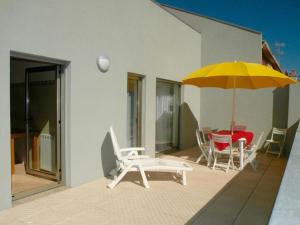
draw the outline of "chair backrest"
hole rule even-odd
[[[264,133],[264,131],[262,131],[256,143],[256,144],[253,145],[251,150],[256,151],[257,151],[258,148],[262,140]]]
[[[262,131],[258,139],[256,144],[257,148],[258,148],[262,140],[264,133],[264,131]]]
[[[196,129],[196,134],[198,145],[201,151],[205,156],[206,158],[207,156],[206,148],[207,146],[208,145],[204,146],[204,144],[201,139],[201,134],[199,129]]]
[[[281,136],[280,140],[276,140],[279,141],[280,141],[281,145],[283,145],[285,141],[286,137],[287,129],[285,129],[273,127],[272,131],[271,140],[275,140],[278,138],[275,138]]]
[[[209,143],[210,139],[209,141],[208,134],[212,133],[212,131],[211,127],[202,127],[201,131],[202,135],[202,139],[204,143]]]
[[[121,160],[122,156],[120,151],[120,147],[117,140],[115,133],[111,125],[110,130],[110,135],[111,137],[114,150],[114,153],[118,160]]]
[[[251,150],[250,154],[245,157],[247,157],[245,161],[245,163],[246,163],[250,162],[256,158],[258,148],[262,140],[264,133],[265,132],[262,132],[259,137],[256,143],[257,144],[252,145],[250,150]]]
[[[243,131],[247,129],[247,126],[245,125],[238,125],[237,124],[233,125],[233,129],[232,127],[233,131]]]
[[[228,144],[228,146],[229,147],[225,148],[230,150],[230,155],[232,151],[232,139],[231,135],[224,135],[216,134],[212,133],[211,143],[211,147],[213,151],[220,151],[215,143],[226,144]]]
[[[198,146],[200,147],[203,143],[201,139],[201,135],[199,129],[196,129],[196,135]]]

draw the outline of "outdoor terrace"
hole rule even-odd
[[[268,224],[269,219],[286,164],[286,159],[261,154],[258,156],[259,164],[255,173],[249,165],[241,172],[232,170],[228,173],[218,170],[214,171],[205,166],[194,163],[200,152],[196,147],[168,155],[162,155],[163,158],[173,158],[186,161],[195,169],[187,174],[187,186],[183,186],[172,178],[170,173],[152,173],[149,180],[150,190],[143,187],[141,178],[138,173],[129,173],[113,190],[106,188],[108,180],[104,178],[73,188],[62,188],[50,194],[34,199],[16,202],[14,207],[0,212],[0,225],[21,225],[25,224],[38,225],[92,225],[117,224],[128,225],[137,224],[174,225],[178,224],[229,225],[243,225]]]

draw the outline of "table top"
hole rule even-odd
[[[18,138],[26,137],[26,133],[25,132],[23,133],[11,133],[11,138],[15,139]]]
[[[245,146],[251,144],[252,140],[254,135],[253,132],[245,130],[243,131],[234,131],[233,133],[229,130],[219,130],[221,131],[214,132],[212,133],[223,135],[231,135],[232,139],[232,143],[238,142],[239,139],[243,138],[247,141],[245,141]],[[215,143],[217,148],[220,150],[224,150],[228,145],[229,144],[219,143]],[[211,138],[211,135],[209,135],[209,138]]]

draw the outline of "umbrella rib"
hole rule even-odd
[[[252,85],[253,88],[250,89],[257,89],[257,87],[253,81],[251,76],[249,76],[248,79]]]
[[[243,65],[245,68],[248,75],[247,78],[248,76],[248,81],[250,81],[250,84],[251,82],[253,88],[249,88],[252,89],[256,89],[257,88],[254,82],[253,81],[251,76],[250,75],[248,67],[245,65]]]
[[[279,86],[276,87],[283,87],[283,84],[282,86],[279,82],[278,80],[277,82],[277,80],[273,78],[274,82],[278,84]],[[285,86],[286,86],[285,84],[284,87]],[[279,79],[280,79],[280,78],[279,77]]]

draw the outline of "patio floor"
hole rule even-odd
[[[143,224],[148,225],[186,224],[227,225],[231,224],[238,225],[262,225],[267,224],[286,164],[286,159],[263,155],[259,155],[259,164],[257,172],[253,172],[250,166],[247,166],[243,172],[232,171],[228,173],[218,170],[214,171],[204,166],[193,163],[199,152],[197,148],[190,149],[161,157],[174,158],[189,162],[194,170],[187,175],[187,186],[183,186],[174,180],[169,173],[151,173],[149,185],[151,189],[146,189],[142,186],[139,174],[133,173],[126,176],[116,188],[111,190],[105,187],[109,180],[103,178],[74,188],[66,189],[23,203],[18,203],[14,207],[0,212],[0,225],[21,225],[25,224],[38,225],[91,225],[120,224],[124,225]]]

